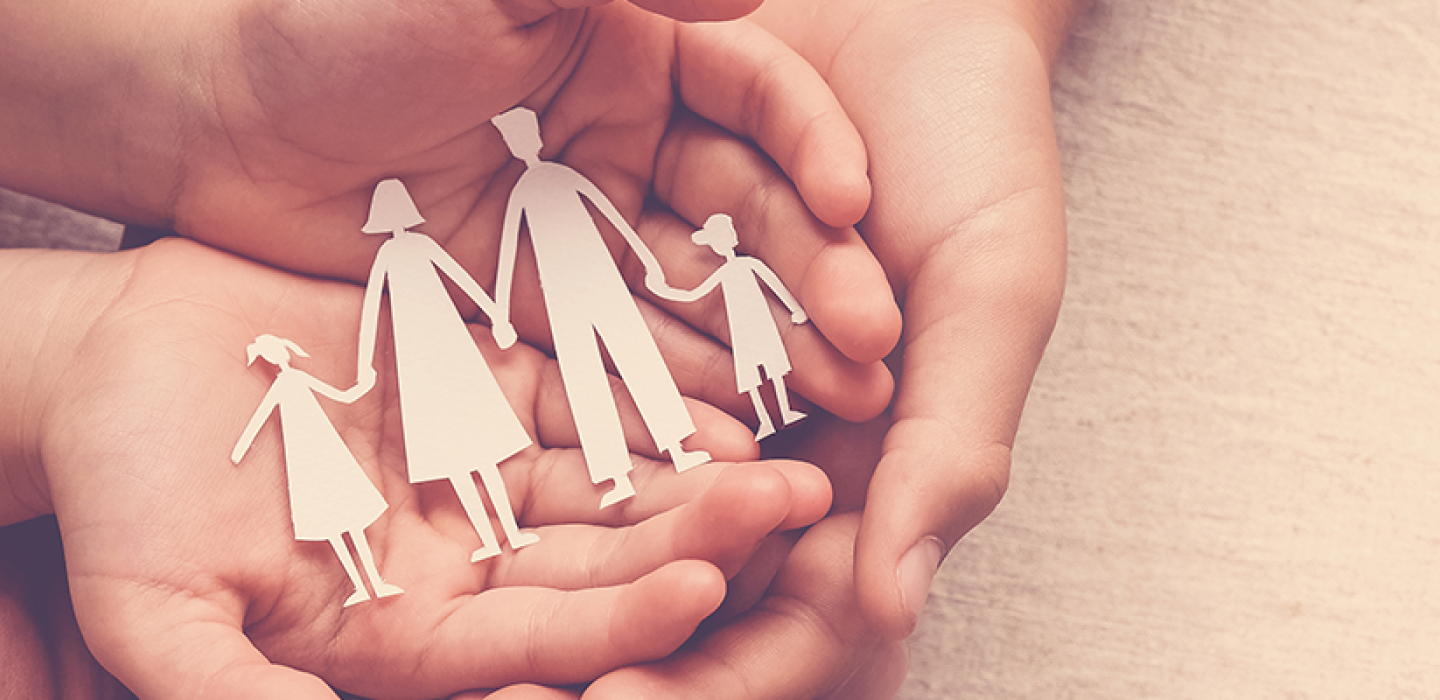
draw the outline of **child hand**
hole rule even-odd
[[[506,395],[540,442],[501,466],[521,524],[541,535],[538,544],[471,565],[476,537],[447,484],[408,484],[400,451],[397,395],[387,372],[375,390],[351,405],[329,404],[326,411],[390,506],[367,532],[386,579],[405,589],[405,594],[342,609],[351,585],[326,543],[293,541],[278,426],[267,424],[240,466],[229,464],[226,453],[273,376],[244,362],[245,344],[262,331],[294,339],[312,352],[302,370],[341,385],[353,363],[361,291],[351,286],[298,278],[176,240],[128,254],[84,258],[82,285],[93,316],[73,348],[57,353],[36,447],[63,535],[78,620],[95,657],[144,698],[334,698],[318,677],[357,694],[423,698],[528,680],[556,684],[580,683],[618,666],[662,657],[678,646],[723,598],[725,576],[739,570],[758,541],[773,530],[803,525],[821,516],[829,501],[824,476],[801,463],[718,465],[678,475],[636,450],[638,496],[622,507],[599,511],[578,450],[555,447],[574,443],[552,364],[523,346],[501,353],[483,342]],[[716,411],[692,403],[705,447],[718,457],[753,457],[748,431]]]

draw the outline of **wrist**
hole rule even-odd
[[[53,512],[48,481],[41,456],[43,424],[62,381],[75,379],[64,373],[80,342],[104,305],[100,292],[118,283],[114,274],[104,274],[114,256],[34,250],[0,250],[0,317],[0,387],[0,495],[0,527]]]
[[[154,226],[167,224],[170,199],[178,188],[185,131],[201,101],[197,88],[201,83],[187,75],[191,52],[186,50],[186,20],[181,5],[122,3],[9,3],[0,13],[0,104],[0,185],[120,220]]]

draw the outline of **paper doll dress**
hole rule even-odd
[[[410,482],[417,483],[471,473],[478,463],[498,464],[531,444],[530,437],[514,413],[448,293],[432,260],[443,253],[438,244],[422,233],[394,237],[382,245],[375,263],[387,272],[406,456]]]
[[[724,264],[716,272],[724,299],[730,327],[732,352],[738,391],[746,392],[758,387],[763,382],[758,368],[763,367],[767,376],[773,378],[782,376],[791,370],[788,355],[775,324],[770,322],[771,312],[756,267],[764,264],[753,257],[741,256]]]
[[[278,374],[265,400],[279,407],[294,532],[296,540],[328,540],[344,532],[360,532],[375,521],[389,507],[382,495],[367,476],[324,412],[311,386],[312,377],[298,370],[286,370]]]

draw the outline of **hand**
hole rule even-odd
[[[403,177],[428,221],[424,230],[477,271],[493,270],[500,213],[517,172],[489,119],[520,102],[542,115],[547,157],[559,159],[591,177],[632,222],[651,189],[656,148],[678,102],[763,146],[797,182],[820,218],[843,226],[862,216],[868,196],[863,145],[828,90],[804,61],[777,41],[745,24],[683,25],[625,3],[506,0],[389,2],[324,0],[304,5],[242,0],[194,7],[160,18],[129,0],[91,9],[94,24],[70,22],[64,7],[18,7],[8,14],[0,55],[0,83],[13,98],[0,111],[0,146],[14,146],[15,157],[0,165],[0,184],[131,222],[165,226],[229,250],[297,271],[361,281],[378,243],[357,235],[372,187],[384,177]],[[738,18],[759,4],[757,0],[648,0],[642,5],[684,19]],[[26,125],[50,122],[41,109],[96,116],[96,120],[66,120],[64,129],[37,133]],[[93,75],[125,75],[95,91]]]
[[[785,250],[757,250],[790,281],[816,323],[799,337],[800,354],[811,359],[796,373],[797,389],[846,418],[869,419],[887,404],[894,384],[879,362],[899,337],[899,314],[881,266],[850,226],[869,204],[865,146],[827,86],[804,59],[749,23],[683,25],[625,4],[583,0],[575,10],[521,0],[312,2],[304,6],[251,0],[195,6],[162,22],[129,1],[92,8],[103,15],[81,24],[50,16],[69,7],[42,3],[15,6],[10,41],[0,43],[0,83],[13,98],[0,105],[0,149],[16,156],[0,163],[0,184],[128,221],[167,227],[224,249],[295,271],[362,282],[382,239],[359,234],[373,186],[383,178],[401,176],[427,221],[418,228],[442,244],[483,286],[494,278],[506,200],[520,170],[488,120],[519,102],[540,114],[545,157],[562,161],[593,180],[631,223],[639,219],[647,202],[699,222],[718,210],[737,212],[750,227],[742,236],[781,240],[762,232],[785,229]],[[522,253],[508,314],[521,338],[545,348],[549,333],[532,262]],[[754,0],[649,0],[642,4],[686,19],[738,16],[757,4]],[[30,128],[58,108],[97,119],[71,119],[39,138]],[[770,190],[792,190],[803,195],[798,207],[767,205]],[[724,129],[697,139],[694,114]],[[105,90],[93,90],[93,75],[125,75]],[[43,75],[5,67],[39,64],[54,68]],[[71,46],[93,44],[106,51],[75,52]],[[57,38],[51,26],[75,28]]]
[[[666,655],[722,600],[725,575],[735,573],[765,534],[814,521],[829,504],[824,476],[797,462],[720,466],[680,474],[640,453],[633,476],[641,493],[625,506],[599,511],[578,450],[554,447],[576,443],[553,365],[523,345],[503,353],[482,342],[507,397],[539,442],[501,467],[521,524],[539,533],[539,543],[474,565],[468,559],[478,542],[447,484],[409,485],[401,459],[397,396],[390,380],[352,405],[326,404],[328,415],[389,502],[389,510],[366,531],[385,579],[406,589],[398,596],[342,609],[350,584],[326,543],[294,541],[289,522],[279,428],[268,423],[239,467],[225,455],[274,375],[244,364],[244,346],[260,332],[274,332],[312,351],[299,368],[322,379],[349,372],[358,318],[361,291],[350,285],[295,277],[175,240],[132,253],[84,258],[83,273],[62,282],[93,295],[76,301],[94,315],[77,347],[52,353],[46,374],[64,378],[45,399],[36,447],[65,542],[77,618],[95,655],[139,696],[159,698],[238,697],[334,698],[310,672],[348,691],[383,696],[433,696],[527,680],[564,684],[588,680],[611,668]],[[754,454],[747,428],[695,403],[700,446],[722,458]]]
[[[901,385],[892,412],[858,426],[816,412],[802,425],[773,437],[766,452],[807,458],[828,471],[835,491],[835,513],[811,529],[794,550],[772,555],[773,582],[759,559],[731,585],[741,613],[662,662],[616,671],[590,686],[586,699],[715,696],[737,698],[875,698],[892,696],[904,675],[904,653],[897,640],[909,633],[942,553],[993,509],[1008,482],[1009,452],[1025,395],[1056,314],[1064,273],[1063,201],[1049,113],[1046,65],[1063,41],[1065,20],[1083,3],[1051,3],[1048,14],[1027,2],[930,4],[917,2],[770,0],[755,18],[820,66],[872,150],[873,207],[859,227],[903,299],[906,335],[897,359]],[[811,659],[800,675],[786,658]],[[1021,21],[1021,17],[1050,19],[1049,26]],[[859,623],[857,607],[874,627]],[[785,658],[766,652],[786,648]]]

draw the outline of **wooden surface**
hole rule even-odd
[[[1010,493],[995,514],[949,556],[912,647],[912,671],[901,698],[1388,698],[1440,696],[1440,4],[1432,1],[1176,0],[1149,2],[1102,0],[1081,25],[1054,80],[1058,130],[1067,183],[1071,244],[1069,286],[1058,326],[1032,392],[1018,441]]]

